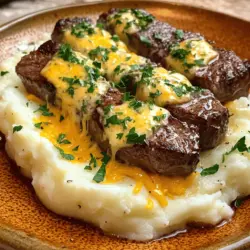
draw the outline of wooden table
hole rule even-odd
[[[25,14],[44,9],[58,6],[63,4],[64,5],[72,3],[91,2],[92,0],[43,0],[44,1],[36,0],[31,1],[25,0],[16,0],[11,3],[0,8],[0,25]],[[245,19],[246,20],[250,21],[250,0],[170,0],[170,2],[174,2],[187,4],[209,9],[224,13]]]

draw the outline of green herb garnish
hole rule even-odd
[[[205,176],[214,174],[218,171],[219,167],[219,165],[217,164],[214,165],[208,168],[202,170],[200,174],[201,176]]]
[[[9,71],[1,71],[0,74],[0,76],[3,76],[9,73]]]
[[[66,138],[66,134],[64,134],[60,133],[57,139],[58,144],[70,144],[72,143],[68,140],[64,138]]]
[[[13,134],[16,132],[20,132],[18,131],[22,130],[23,126],[21,125],[17,125],[19,126],[14,126],[13,129]]]
[[[103,155],[103,157],[101,161],[102,161],[102,165],[101,166],[95,175],[93,179],[95,182],[99,183],[103,181],[105,177],[106,173],[106,167],[110,159],[110,158],[106,153],[102,153]]]
[[[63,158],[70,161],[74,160],[76,158],[74,156],[70,154],[66,154],[63,149],[62,149],[58,147],[56,147],[58,150],[62,158]]]
[[[41,112],[41,115],[44,116],[53,116],[55,115],[51,112],[49,112],[49,110],[47,106],[47,104],[43,104],[45,105],[40,105],[38,109],[34,111],[34,113],[39,112]]]
[[[139,135],[136,133],[135,128],[134,126],[133,128],[131,128],[129,132],[126,136],[127,140],[127,144],[143,144],[145,142],[146,136],[145,134]]]

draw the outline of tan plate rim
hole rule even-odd
[[[119,2],[114,0],[95,0],[91,2],[87,2],[83,1],[82,3],[67,4],[62,6],[58,6],[37,11],[27,14],[7,22],[0,25],[0,35],[4,31],[10,28],[16,24],[20,22],[24,21],[38,15],[47,13],[52,12],[56,10],[60,10],[67,9],[73,7],[79,7],[91,5],[101,4],[114,3]],[[204,7],[198,6],[193,6],[192,4],[182,3],[177,3],[172,0],[157,0],[153,2],[165,4],[175,6],[179,6],[199,10],[204,10],[208,12],[216,14],[216,13],[221,15],[225,17],[227,16],[236,20],[240,20],[247,23],[250,23],[249,21],[243,18],[237,17],[231,14],[226,14],[219,11],[212,10]],[[211,247],[206,248],[207,250],[211,249],[215,249],[214,246],[218,249],[224,250],[243,249],[248,249],[250,246],[250,232],[246,232],[247,236],[226,246],[222,246],[220,243]],[[31,238],[30,241],[23,245],[21,240],[24,237],[23,232],[19,232],[15,231],[16,236],[15,237],[15,246],[23,247],[25,248],[29,246],[37,246],[37,242],[43,249],[59,249],[47,245],[42,242],[38,239]],[[3,240],[2,236],[4,235],[11,239],[14,232],[11,228],[0,228],[0,241]],[[149,3],[153,1],[150,0],[121,0],[121,1],[130,3],[140,2]],[[0,244],[0,248],[7,247],[3,249],[9,249],[14,250],[11,246],[3,245],[1,243],[9,243],[2,241]]]

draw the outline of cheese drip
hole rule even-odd
[[[59,58],[58,54],[52,58],[41,72],[42,75],[51,83],[55,86],[56,90],[56,99],[57,105],[61,107],[65,115],[69,115],[73,121],[79,124],[85,125],[85,120],[89,118],[93,111],[96,106],[96,101],[100,99],[101,95],[105,94],[110,86],[108,82],[104,78],[100,76],[95,80],[89,80],[89,71],[92,71],[94,69],[93,62],[80,54],[81,53],[73,52],[72,51],[81,64],[79,64],[63,60],[62,58]]]
[[[195,77],[195,73],[198,69],[207,65],[213,61],[218,55],[218,54],[209,43],[202,39],[203,40],[185,40],[176,45],[171,48],[170,54],[166,57],[166,61],[169,66],[178,72],[184,75],[191,80]]]
[[[132,146],[137,143],[141,144],[145,143],[146,138],[148,138],[153,134],[153,130],[165,123],[170,113],[165,109],[156,106],[143,103],[135,100],[131,100],[123,103],[123,104],[115,106],[110,106],[109,110],[106,114],[100,113],[103,115],[104,125],[105,134],[109,140],[110,146],[111,144],[112,157],[115,158],[116,153],[119,149]],[[142,138],[135,141],[130,138],[135,134],[135,133]]]
[[[166,63],[174,70],[180,73],[185,75],[188,79],[192,80],[195,76],[195,72],[200,68],[207,65],[213,61],[218,55],[217,51],[206,41],[203,39],[187,39],[172,47],[171,49],[172,53],[169,54],[166,58]],[[129,44],[129,36],[146,28],[151,22],[147,20],[148,15],[139,10],[123,9],[108,17],[108,25],[114,29],[114,33],[118,35],[121,40],[127,44]],[[150,43],[150,40],[147,41],[141,37],[141,42],[146,42]],[[147,23],[143,26],[142,15],[144,19],[143,21]],[[160,32],[158,35],[161,36]]]
[[[138,68],[142,68],[151,62],[147,59],[137,55],[135,53],[129,52],[125,44],[120,41],[114,41],[108,32],[95,27],[93,29],[95,33],[89,34],[84,34],[84,36],[79,37],[73,34],[72,35],[72,30],[65,30],[63,41],[70,44],[74,49],[86,55],[92,56],[92,59],[98,60],[101,64],[102,69],[103,69],[108,80],[119,84],[125,76],[131,76],[139,81],[143,73]],[[151,82],[154,82],[154,86],[152,90],[152,85],[145,84],[140,86],[137,90],[136,97],[142,101],[150,100],[150,93],[158,90],[162,94],[158,97],[153,99],[157,105],[163,107],[167,104],[177,104],[186,102],[190,100],[190,93],[184,93],[181,95],[177,94],[171,86],[162,83],[167,79],[172,86],[179,85],[186,85],[191,86],[191,85],[187,78],[180,74],[171,72],[159,67],[154,67],[155,74],[152,79],[147,79]]]
[[[78,126],[72,122],[70,116],[65,116],[64,120],[60,122],[60,117],[65,114],[56,107],[48,105],[49,111],[53,113],[53,116],[38,116],[34,119],[34,123],[37,124],[41,123],[41,127],[37,128],[40,132],[41,136],[48,139],[53,145],[62,149],[66,154],[70,154],[74,156],[74,160],[70,161],[73,163],[82,163],[83,168],[91,161],[90,154],[92,154],[97,160],[98,167],[102,164],[99,159],[102,157],[101,151],[97,144],[93,142],[87,134],[86,130],[80,131]],[[144,187],[149,193],[149,198],[153,199],[153,203],[158,202],[163,207],[167,206],[167,197],[172,200],[177,196],[185,195],[186,191],[195,183],[197,174],[193,173],[189,176],[185,178],[181,177],[166,177],[146,172],[140,168],[123,164],[111,159],[106,168],[106,173],[105,180],[100,184],[110,184],[124,181],[125,179],[130,178],[135,181],[133,193],[135,195],[141,192]],[[60,133],[65,135],[70,144],[59,144],[57,140]],[[29,101],[42,105],[46,104],[45,103],[33,95],[28,96]],[[146,205],[145,208],[150,209],[154,207],[151,201],[145,201]],[[83,170],[87,172],[91,170]]]

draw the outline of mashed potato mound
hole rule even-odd
[[[193,222],[206,223],[215,225],[223,220],[227,220],[231,218],[234,212],[230,205],[237,197],[250,195],[250,154],[246,152],[240,152],[236,149],[226,156],[223,163],[223,155],[231,149],[240,138],[245,137],[247,146],[250,146],[250,98],[243,98],[227,104],[231,115],[228,132],[223,142],[217,148],[202,153],[197,176],[191,187],[187,189],[185,195],[174,197],[168,200],[168,205],[162,208],[152,196],[154,206],[150,209],[146,208],[148,192],[144,187],[137,195],[133,194],[133,189],[135,185],[135,180],[128,178],[120,182],[109,184],[96,183],[92,180],[96,171],[87,171],[83,169],[88,164],[72,163],[61,158],[58,151],[48,139],[40,136],[40,131],[34,127],[33,119],[38,115],[33,111],[39,108],[37,104],[27,100],[27,94],[19,78],[15,72],[15,66],[24,53],[20,50],[14,57],[7,60],[0,65],[0,70],[9,71],[6,75],[0,77],[0,130],[6,135],[6,150],[8,154],[21,168],[23,174],[32,179],[32,184],[38,197],[47,208],[59,214],[76,218],[92,223],[107,233],[130,239],[143,241],[157,238],[177,230],[185,229],[187,223]],[[220,165],[218,171],[212,175],[201,176],[200,172],[205,168],[209,168],[216,164]],[[20,131],[13,133],[13,128],[19,124],[23,127]],[[23,46],[26,52],[34,48]]]

